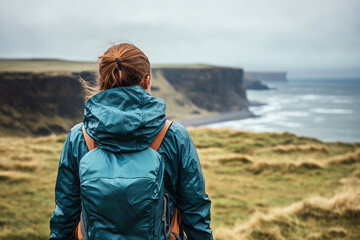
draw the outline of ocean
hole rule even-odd
[[[294,133],[299,136],[305,136],[314,137],[324,141],[333,141],[360,142],[360,79],[290,79],[285,82],[265,82],[272,90],[246,90],[248,100],[257,102],[266,103],[265,105],[253,106],[249,108],[257,117],[240,120],[230,121],[207,125],[209,127],[227,127],[238,129],[257,131],[261,131],[282,132],[286,131]]]

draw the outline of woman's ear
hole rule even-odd
[[[149,74],[146,79],[145,85],[146,89],[144,89],[150,93],[151,87],[151,78]]]

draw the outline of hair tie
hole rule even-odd
[[[115,62],[116,61],[118,65],[118,69],[121,70],[122,69],[122,65],[120,60],[118,59],[120,58],[115,58]]]

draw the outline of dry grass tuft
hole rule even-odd
[[[360,186],[360,169],[358,169],[356,170],[347,177],[343,178],[339,180],[340,182],[341,183],[345,185],[352,186]]]
[[[34,179],[35,177],[35,176],[30,174],[16,171],[0,171],[0,182],[16,183],[21,182],[30,181]]]
[[[235,166],[240,165],[253,163],[253,161],[249,156],[242,154],[230,154],[223,157],[219,158],[219,162],[223,165],[230,166]]]
[[[34,144],[46,144],[50,142],[57,141],[61,142],[62,144],[65,140],[66,138],[66,135],[53,135],[55,134],[47,136],[42,137],[38,137],[31,139]]]
[[[332,165],[349,164],[360,163],[360,149],[357,150],[353,152],[347,153],[343,155],[332,158],[328,160],[328,164]]]
[[[31,162],[18,162],[10,163],[0,162],[0,170],[19,171],[24,172],[34,172],[41,169],[42,165],[41,163],[37,163],[33,162],[29,161]]]
[[[12,166],[14,166],[13,169],[19,171],[24,171],[33,172],[37,171],[42,168],[43,164],[42,163],[28,162],[17,162]]]
[[[321,240],[322,238],[322,233],[317,232],[315,233],[311,233],[307,236],[306,240]]]
[[[360,169],[356,170],[355,170],[352,175],[356,178],[360,179]]]
[[[335,195],[332,199],[328,199],[321,197],[316,197],[302,202],[297,205],[292,206],[294,207],[293,213],[301,217],[327,218],[325,219],[334,218],[345,217],[349,219],[356,218],[360,218],[360,191],[355,192],[353,191],[349,191]]]
[[[282,234],[280,228],[277,226],[273,227],[275,228],[267,229],[268,230],[257,229],[252,232],[249,237],[250,240],[260,239],[273,240],[271,239],[282,240],[286,240],[286,239]]]
[[[347,230],[346,231],[343,227],[337,226],[333,227],[331,227],[323,232],[310,233],[307,237],[306,240],[321,240],[336,239],[340,239],[344,238],[348,235]]]
[[[55,151],[54,150],[53,148],[49,146],[33,145],[31,148],[34,153],[37,154],[51,154]]]
[[[247,169],[254,174],[269,173],[275,172],[279,171],[285,173],[301,173],[305,170],[323,169],[328,166],[335,165],[348,165],[358,163],[360,163],[360,148],[358,150],[328,159],[326,161],[312,160],[306,160],[295,162],[297,161],[274,161],[264,162],[248,161],[245,163],[253,163],[251,167]],[[225,162],[224,166],[228,160],[231,164],[231,162],[235,162],[236,158],[232,161],[231,157],[228,158],[220,159],[220,162]],[[355,178],[360,178],[360,170],[355,173]],[[246,155],[242,155],[242,159],[251,159]],[[286,145],[282,147],[287,147]]]
[[[35,156],[34,154],[30,154],[26,153],[22,154],[21,153],[19,154],[14,155],[16,156],[11,156],[11,159],[15,161],[24,161],[24,162],[32,160]]]
[[[268,162],[270,163],[264,162],[259,162],[248,168],[250,172],[255,173],[253,174],[267,173],[271,173],[277,171],[288,173],[292,172],[296,173],[300,173],[304,170],[308,170],[319,169],[323,168],[322,164],[316,161],[303,161],[299,162]]]
[[[332,227],[328,229],[324,235],[329,239],[340,238],[344,238],[347,234],[347,230],[342,227],[338,226],[334,226],[336,227]]]
[[[29,227],[27,227],[18,232],[12,231],[9,229],[5,229],[4,231],[0,232],[0,239],[9,239],[16,240],[41,239],[46,239],[49,237],[45,236],[39,237],[38,233],[36,230]]]
[[[296,152],[307,153],[320,152],[324,153],[328,153],[328,147],[324,145],[314,144],[296,145],[292,144],[290,145],[279,145],[275,146],[272,150],[277,153],[292,153]]]
[[[360,191],[349,190],[331,198],[315,197],[299,202],[283,208],[271,208],[268,213],[255,212],[246,223],[236,225],[232,228],[221,227],[214,232],[217,239],[273,239],[280,240],[289,238],[284,234],[289,234],[289,232],[294,231],[302,225],[302,220],[309,218],[322,219],[327,220],[335,218],[345,218],[351,221],[351,219],[358,219],[360,216]],[[307,239],[332,239],[338,237],[343,237],[347,235],[347,231],[342,227],[329,227],[323,234],[315,233],[309,233]],[[279,229],[287,229],[283,233]]]

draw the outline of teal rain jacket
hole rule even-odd
[[[88,151],[82,132],[83,123],[87,132],[97,143],[100,148],[114,152],[127,152],[143,150],[148,148],[166,121],[165,110],[165,103],[163,99],[153,97],[146,91],[139,86],[131,86],[106,90],[97,94],[86,102],[84,114],[84,122],[78,124],[71,129],[65,142],[59,164],[55,193],[56,206],[50,221],[51,234],[49,239],[73,239],[73,232],[80,219],[81,205],[80,207],[79,161]],[[213,239],[210,224],[210,208],[211,202],[205,191],[205,184],[198,156],[192,140],[186,129],[180,123],[174,122],[170,127],[158,151],[165,161],[165,170],[164,179],[165,191],[170,195],[170,209],[173,213],[173,208],[176,204],[181,212],[182,226],[189,240],[206,240]]]

